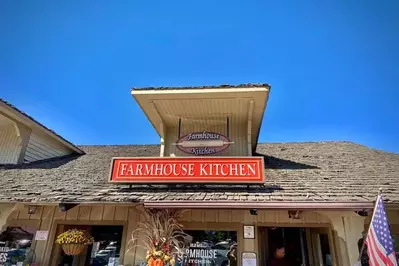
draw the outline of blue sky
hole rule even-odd
[[[158,86],[209,85],[266,82],[273,86],[260,137],[261,142],[319,141],[324,140],[346,140],[389,151],[399,152],[399,1],[342,0],[326,1],[309,0],[241,1],[228,0],[176,1],[127,0],[109,1],[96,0],[42,1],[2,0],[0,4],[0,97],[4,98],[76,144],[130,144],[159,143],[159,138],[130,95],[130,87]]]

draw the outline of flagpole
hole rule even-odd
[[[363,239],[362,247],[361,248],[357,262],[361,261],[361,259],[365,245],[366,240],[371,228],[373,219],[374,219],[375,213],[376,208],[380,197],[382,193],[382,188],[379,188],[379,190],[374,206],[372,218],[371,218],[369,227],[367,231],[367,233]]]

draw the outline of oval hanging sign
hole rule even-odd
[[[178,146],[178,149],[186,153],[197,155],[209,155],[218,153],[223,151],[229,147],[229,146],[235,142],[231,142],[229,138],[221,134],[212,132],[208,132],[204,131],[205,132],[196,132],[190,133],[180,138],[177,142],[172,145]]]

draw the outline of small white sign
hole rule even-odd
[[[252,252],[243,252],[242,255],[242,266],[256,266],[256,254]]]
[[[251,225],[244,225],[244,239],[254,239],[255,237],[255,226]]]
[[[38,241],[44,241],[48,239],[48,237],[49,231],[36,231],[35,240]]]

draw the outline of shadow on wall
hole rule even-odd
[[[52,169],[57,168],[70,162],[76,159],[82,155],[67,155],[65,156],[52,158],[50,159],[42,160],[30,163],[26,163],[22,165],[13,165],[9,164],[3,165],[0,164],[0,169]]]
[[[263,184],[257,185],[236,185],[232,184],[226,185],[217,185],[187,184],[166,184],[164,185],[132,185],[128,187],[123,187],[118,190],[121,192],[141,192],[145,191],[158,192],[193,192],[193,193],[201,191],[202,192],[218,192],[222,193],[231,191],[237,193],[242,192],[265,193],[271,193],[283,190],[280,186],[274,185],[267,186]]]
[[[293,170],[304,169],[320,169],[319,167],[311,165],[296,162],[288,160],[282,159],[272,156],[262,154],[258,153],[254,153],[253,156],[259,156],[264,158],[265,169],[289,169]]]
[[[231,184],[227,185],[217,184],[212,185],[202,184],[166,184],[162,185],[132,185],[128,187],[122,187],[118,190],[121,192],[141,192],[145,191],[162,192],[183,192],[181,191],[188,192],[218,192],[222,193],[231,191],[237,193],[243,192],[260,193],[272,193],[276,191],[282,191],[283,189],[281,186],[277,185],[255,184],[251,185],[239,185]],[[271,156],[258,153],[255,153],[254,156],[259,156],[264,157],[265,169],[287,169],[291,170],[310,169],[319,169],[319,167],[311,165],[300,163]]]
[[[57,168],[66,164],[80,157],[82,155],[65,155],[67,156],[53,158],[34,162],[21,165],[0,165],[0,169],[52,169]],[[294,170],[303,169],[320,169],[319,167],[311,165],[296,162],[289,160],[283,159],[268,155],[258,153],[254,153],[253,156],[259,156],[264,158],[265,169],[290,169]]]

